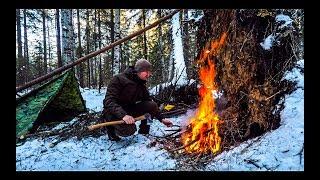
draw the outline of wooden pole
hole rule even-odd
[[[136,36],[141,34],[146,31],[156,26],[162,22],[170,18],[175,14],[181,10],[174,10],[173,12],[166,16],[161,18],[152,24],[128,36],[113,43],[108,46],[96,51],[92,52],[85,56],[80,58],[75,61],[65,65],[61,67],[56,69],[45,75],[35,79],[20,86],[16,87],[16,92],[18,92],[27,88],[31,86],[41,82],[51,77],[64,71],[73,67],[78,64],[87,60],[95,56],[112,48],[126,41],[131,39]]]
[[[125,122],[122,120],[116,120],[118,121],[113,121],[101,123],[89,126],[88,129],[91,131],[95,129],[107,126],[120,124],[124,124]],[[140,121],[146,119],[147,119],[146,115],[142,115],[133,119],[135,119],[135,121]]]

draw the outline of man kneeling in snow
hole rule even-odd
[[[121,136],[126,137],[134,134],[137,129],[135,123],[134,117],[142,115],[146,113],[150,113],[152,117],[157,119],[161,122],[168,127],[172,126],[172,122],[168,119],[162,118],[157,105],[150,97],[149,93],[147,89],[146,84],[147,79],[151,76],[151,63],[144,59],[141,59],[136,62],[135,67],[131,66],[122,73],[118,74],[113,77],[108,85],[106,95],[103,101],[104,108],[102,114],[102,118],[107,121],[111,121],[121,119],[126,123],[124,124],[109,126],[107,126],[107,133],[110,140],[115,141],[119,141]],[[139,129],[138,133],[143,134],[148,134],[150,129],[150,125],[147,125],[147,120],[142,120]]]

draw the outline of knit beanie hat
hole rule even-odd
[[[139,59],[135,64],[135,69],[137,72],[150,71],[151,69],[151,63],[148,61],[144,59]]]

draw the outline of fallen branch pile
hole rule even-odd
[[[53,143],[51,147],[55,146],[57,144],[62,141],[63,141],[72,137],[76,137],[79,140],[85,137],[91,136],[96,137],[106,134],[105,132],[105,128],[101,128],[94,131],[89,131],[87,127],[93,124],[101,123],[101,118],[100,120],[99,115],[100,113],[85,113],[80,115],[73,120],[69,122],[62,123],[60,122],[48,124],[41,125],[33,134],[27,134],[16,141],[20,142],[17,145],[24,143],[27,139],[41,138],[45,138],[53,136],[57,136],[57,140]],[[58,127],[61,126],[63,127]]]
[[[149,145],[151,147],[156,146],[154,145],[158,144],[169,153],[171,157],[177,160],[177,168],[180,170],[203,170],[208,163],[212,162],[212,159],[222,151],[215,153],[217,154],[212,154],[209,152],[201,154],[202,153],[189,153],[185,151],[185,148],[197,142],[200,138],[198,138],[184,145],[181,141],[181,135],[186,132],[191,130],[189,126],[185,127],[181,127],[176,125],[174,126],[179,128],[177,128],[172,129],[168,130],[165,131],[174,131],[171,133],[167,134],[163,136],[159,136],[149,135],[153,137],[155,137],[154,138]],[[204,134],[208,133],[213,130],[212,129],[208,129]]]

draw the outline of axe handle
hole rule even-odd
[[[113,121],[102,123],[89,126],[88,125],[88,129],[91,131],[92,130],[106,126],[113,125],[121,124],[126,123],[122,120],[116,120],[118,121]],[[138,121],[146,119],[145,115],[141,115],[141,116],[134,118],[136,122],[137,121]]]

